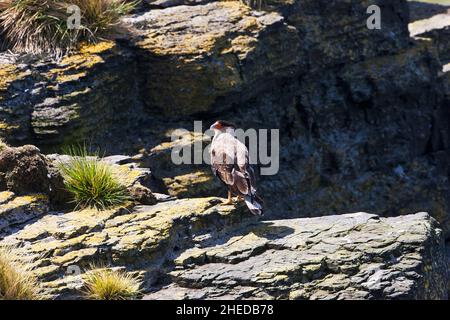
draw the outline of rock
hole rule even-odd
[[[122,135],[126,131],[118,129],[122,123],[130,121],[137,123],[139,106],[131,101],[136,99],[133,94],[134,82],[134,65],[131,55],[112,42],[102,42],[95,45],[83,46],[78,54],[63,58],[60,62],[48,61],[32,61],[25,64],[11,63],[0,64],[0,137],[6,138],[10,144],[17,145],[26,142],[40,145],[47,148],[76,143],[88,138],[93,143],[100,140],[106,144],[113,130],[120,130]],[[130,95],[122,95],[120,90],[127,88]],[[126,109],[129,105],[134,105],[133,113]]]
[[[49,211],[49,201],[47,196],[43,194],[34,194],[23,196],[17,196],[13,193],[8,191],[2,191],[0,194],[0,238],[7,233],[13,232],[15,227],[28,222],[34,219],[41,217]]]
[[[43,283],[47,293],[57,298],[75,298],[81,296],[75,283],[81,279],[68,276],[72,269],[83,272],[92,263],[105,263],[142,273],[149,284],[158,280],[163,267],[173,254],[205,238],[213,237],[237,225],[243,226],[255,219],[243,207],[223,206],[220,199],[214,198],[175,200],[162,202],[152,206],[124,207],[103,211],[87,210],[64,213],[48,213],[40,220],[30,223],[0,241],[0,245],[8,244],[20,247],[18,257],[32,261],[35,267],[34,271]]]
[[[447,272],[450,273],[450,243],[447,242],[446,244],[447,260],[448,265]],[[450,281],[449,284],[448,289],[448,293],[450,296]]]
[[[341,64],[353,63],[379,56],[391,54],[408,47],[409,43],[407,26],[408,22],[408,5],[406,1],[388,1],[378,0],[350,1],[306,0],[266,0],[267,10],[274,10],[283,15],[287,24],[296,28],[301,42],[300,53],[300,67],[306,72],[316,71],[334,67]],[[367,20],[369,16],[366,11],[372,4],[380,7],[383,16],[381,29],[367,29]]]
[[[31,193],[40,193],[48,195],[54,204],[60,204],[66,202],[69,196],[65,191],[62,177],[58,171],[40,151],[37,147],[30,145],[26,145],[18,148],[7,147],[0,151],[0,190],[8,190],[13,192],[18,195],[23,195]]]
[[[385,218],[363,213],[318,218],[271,221],[249,226],[185,251],[174,257],[175,268],[170,274],[171,283],[145,297],[145,299],[332,299],[446,299],[448,278],[445,251],[442,234],[435,221],[424,213],[392,218]]]
[[[146,1],[151,8],[165,8],[183,5],[197,5],[212,2],[212,0],[155,0],[146,0]]]
[[[410,23],[420,20],[426,19],[441,13],[444,13],[448,11],[450,5],[445,3],[441,1],[443,3],[437,3],[440,1],[435,1],[436,3],[426,1],[422,1],[412,1],[408,2],[409,8]]]
[[[436,14],[417,21],[415,21],[409,24],[409,29],[411,36],[417,39],[427,41],[431,41],[438,51],[439,52],[439,56],[443,64],[450,63],[450,6],[446,7],[440,6],[441,10]],[[445,7],[445,10],[441,9]]]
[[[450,151],[447,104],[442,89],[440,51],[430,42],[412,42],[408,30],[407,3],[403,1],[377,3],[383,6],[383,29],[370,31],[365,27],[367,7],[375,2],[279,1],[268,5],[282,16],[285,24],[296,28],[301,40],[297,70],[300,74],[285,81],[279,79],[271,81],[271,87],[254,97],[247,97],[251,90],[246,90],[230,110],[221,113],[220,117],[233,121],[243,128],[272,128],[280,130],[280,172],[274,176],[261,177],[259,185],[263,197],[282,199],[282,201],[267,201],[266,219],[314,216],[353,211],[368,211],[387,216],[416,211],[427,211],[442,223],[447,238],[450,231],[448,215],[450,203],[447,195],[450,189],[448,158]],[[223,195],[224,189],[206,166],[192,165],[173,165],[169,154],[177,144],[167,141],[167,133],[183,127],[189,129],[192,124],[179,121],[165,126],[164,136],[149,144],[150,155],[142,161],[152,168],[152,175],[162,182],[155,190],[183,198],[211,195]],[[132,20],[146,32],[166,18],[164,12],[184,12],[185,7],[175,7],[168,11],[163,10],[140,16]],[[202,116],[209,126],[219,115],[207,114]],[[177,69],[176,74],[191,79],[192,73]],[[182,61],[183,54],[174,51],[173,59]],[[170,32],[168,38],[179,36],[178,32]],[[192,13],[210,6],[189,9]],[[192,137],[190,145],[199,138],[189,132]],[[175,90],[171,90],[170,98],[174,99]],[[213,110],[222,110],[222,104]],[[162,32],[155,39],[163,38]],[[172,50],[184,49],[176,46]],[[163,83],[152,81],[159,86]]]
[[[276,13],[256,12],[237,1],[229,2],[213,2],[205,5],[187,6],[178,6],[160,10],[154,10],[125,20],[143,32],[143,39],[136,44],[140,51],[140,67],[146,71],[147,79],[143,92],[148,108],[156,109],[157,113],[177,117],[210,111],[218,111],[230,105],[234,100],[247,92],[253,97],[267,87],[273,79],[294,76],[296,72],[297,54],[299,43],[296,30],[285,24],[282,16]]]
[[[144,186],[155,192],[181,197],[221,196],[225,190],[204,165],[174,166],[168,156],[173,147],[167,134],[179,128],[191,129],[193,119],[201,119],[209,125],[219,117],[233,121],[243,128],[280,129],[280,170],[277,175],[262,177],[258,186],[267,205],[266,219],[307,217],[361,211],[373,212],[385,216],[427,211],[441,223],[446,238],[450,237],[449,161],[450,147],[448,76],[442,74],[448,41],[420,40],[409,37],[408,1],[366,0],[362,1],[268,0],[263,10],[253,10],[237,2],[198,2],[157,1],[162,10],[140,11],[126,19],[139,30],[115,42],[105,42],[83,48],[80,53],[58,62],[34,60],[27,56],[15,57],[5,53],[0,54],[0,136],[12,144],[33,140],[41,147],[52,148],[87,139],[111,153],[132,154],[143,148],[149,153],[131,159],[153,169],[150,177]],[[367,7],[373,4],[379,5],[383,13],[381,30],[367,29]]]
[[[211,195],[220,196],[226,196],[226,190],[223,185],[213,174],[209,165],[201,164],[197,165],[179,164],[181,165],[174,164],[171,158],[174,151],[185,146],[189,146],[193,150],[193,144],[201,142],[205,148],[210,142],[210,138],[198,133],[187,131],[180,135],[181,139],[168,142],[164,142],[154,147],[144,156],[139,161],[140,165],[144,167],[151,167],[154,180],[151,185],[153,190],[168,194],[179,198],[200,197],[206,197]],[[168,131],[171,135],[175,130]]]
[[[102,158],[102,161],[107,162],[113,164],[121,165],[131,163],[133,162],[133,159],[131,157],[122,155],[113,155],[115,156],[110,156]]]
[[[42,283],[46,293],[57,299],[80,299],[81,276],[91,263],[102,263],[115,268],[123,268],[143,277],[146,299],[182,298],[187,299],[217,298],[248,299],[446,299],[448,292],[447,258],[442,233],[435,220],[425,213],[387,218],[381,218],[372,214],[360,213],[314,218],[258,222],[244,206],[224,206],[218,198],[200,198],[196,199],[168,200],[150,206],[126,206],[103,211],[87,210],[63,213],[49,213],[47,207],[38,207],[46,214],[35,219],[8,220],[15,215],[21,219],[24,215],[9,211],[2,205],[0,221],[14,221],[9,227],[0,230],[0,245],[12,245],[16,247],[18,259],[32,262],[33,271]],[[0,194],[0,203],[22,202],[24,208],[45,201],[16,198],[10,193]]]
[[[143,186],[138,183],[134,185],[128,189],[133,199],[140,203],[144,205],[153,205],[157,203],[158,201],[154,194],[151,191],[151,190]]]

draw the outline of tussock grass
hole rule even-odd
[[[84,280],[84,294],[86,298],[94,300],[128,300],[136,298],[140,293],[141,282],[138,278],[127,273],[125,271],[109,269],[102,267],[91,266],[91,270],[89,271],[83,276]]]
[[[40,287],[38,282],[31,272],[31,267],[22,262],[19,262],[13,248],[8,248],[0,247],[0,300],[39,300],[43,298]]]
[[[0,0],[0,31],[5,41],[4,49],[8,48],[16,52],[21,52],[37,54],[49,54],[60,56],[67,52],[71,52],[82,42],[94,43],[101,39],[106,38],[124,30],[119,18],[135,9],[137,1],[109,0]],[[79,6],[81,15],[81,27],[76,29],[70,28],[67,22],[73,12],[67,9],[74,5]]]
[[[60,162],[58,166],[64,179],[65,188],[73,195],[77,208],[93,208],[102,210],[123,204],[131,198],[125,185],[121,182],[121,178],[114,170],[112,165],[101,161],[97,154],[93,156],[89,156],[85,147],[71,147],[65,151],[71,156],[70,160]]]

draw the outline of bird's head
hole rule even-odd
[[[229,133],[234,133],[234,131],[236,128],[236,127],[233,123],[226,121],[222,120],[218,120],[212,125],[211,125],[210,129],[214,131],[215,135],[222,133],[228,132]]]

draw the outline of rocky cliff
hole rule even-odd
[[[414,3],[411,16],[407,1],[369,0],[267,0],[261,10],[252,9],[237,1],[147,1],[143,9],[124,20],[131,26],[130,34],[117,40],[84,47],[79,53],[58,61],[0,53],[0,137],[14,146],[32,142],[48,153],[70,143],[86,140],[111,154],[133,154],[136,166],[152,168],[147,186],[157,193],[166,193],[181,199],[156,204],[178,217],[161,223],[172,226],[172,221],[182,221],[181,230],[192,222],[178,216],[190,211],[195,222],[198,214],[210,210],[221,217],[223,208],[198,197],[224,196],[223,187],[213,178],[208,167],[202,165],[176,166],[169,160],[171,151],[179,142],[170,142],[170,133],[179,128],[192,130],[193,120],[203,120],[208,127],[217,117],[230,120],[245,128],[280,128],[280,170],[277,175],[261,177],[260,188],[267,205],[267,220],[334,215],[349,212],[368,212],[387,217],[425,211],[439,222],[445,239],[450,239],[450,128],[450,86],[446,8]],[[207,293],[240,297],[347,297],[393,298],[395,289],[401,297],[442,297],[441,287],[430,283],[440,282],[441,257],[435,269],[428,267],[436,249],[430,243],[440,241],[434,220],[423,215],[377,219],[363,215],[341,218],[345,226],[361,219],[365,237],[376,239],[381,234],[397,247],[381,258],[365,255],[348,271],[334,271],[322,263],[302,279],[303,266],[285,271],[274,268],[283,290],[274,294],[270,282],[258,277],[243,279],[235,267],[257,261],[267,261],[267,250],[273,250],[283,261],[292,249],[278,243],[263,231],[258,231],[266,240],[252,238],[252,231],[266,226],[269,222],[242,229],[244,238],[264,244],[256,253],[243,250],[241,258],[233,258],[233,252],[241,250],[217,235],[215,242],[202,242],[201,247],[217,246],[220,258],[210,261],[192,248],[182,256],[195,261],[193,266],[174,260],[175,270],[164,272],[165,286],[157,295],[170,294],[175,289],[189,297]],[[32,218],[33,224],[16,233],[8,230],[8,240],[32,248],[46,239],[56,247],[91,230],[92,245],[81,239],[73,240],[76,251],[66,261],[83,261],[84,254],[95,257],[103,248],[119,261],[127,255],[120,250],[136,245],[146,253],[159,246],[150,241],[146,230],[136,230],[140,214],[118,210],[100,216],[88,213],[80,232],[59,235],[59,229],[44,231],[39,218],[43,215],[56,226],[85,216],[73,213],[46,215],[48,206],[40,197],[10,193],[2,193],[2,215],[18,226]],[[110,220],[117,220],[132,234],[144,235],[137,240],[114,235],[110,243],[100,235]],[[366,26],[367,7],[373,3],[381,7],[382,29],[369,30]],[[400,241],[402,230],[396,230],[402,220],[414,230],[419,225],[426,225],[411,246]],[[281,221],[279,230],[292,229],[299,247],[310,240],[297,225],[299,220]],[[216,283],[227,288],[226,294],[210,287],[214,277],[211,264],[218,262],[228,276]],[[419,265],[390,263],[390,255],[397,257],[399,252],[410,257],[420,254]],[[52,262],[53,256],[42,265],[59,277],[68,264]],[[139,209],[145,220],[158,215],[159,209],[144,207]],[[176,245],[168,230],[151,229],[169,237],[168,255]],[[190,132],[186,144],[208,139]],[[333,225],[334,217],[308,221]],[[205,270],[205,279],[193,279],[196,270]],[[247,288],[233,288],[235,279],[242,279]],[[377,284],[371,290],[371,272],[364,269],[373,270]],[[121,226],[111,222],[111,233],[119,232]],[[73,252],[55,249],[59,258]],[[343,233],[358,238],[353,227]],[[184,205],[203,208],[184,211]],[[319,232],[316,244],[327,237]],[[337,278],[348,285],[336,287]],[[344,260],[358,254],[346,252]],[[367,250],[379,252],[376,244]],[[306,278],[310,286],[300,286]]]
[[[46,150],[54,150],[62,145],[85,139],[112,152],[132,153],[142,150],[145,165],[152,167],[155,177],[159,179],[160,192],[167,191],[174,196],[185,197],[223,194],[220,186],[214,183],[208,168],[203,166],[178,167],[156,161],[171,151],[168,142],[171,131],[178,128],[192,129],[192,121],[201,119],[208,125],[217,118],[226,118],[245,128],[279,128],[281,132],[281,167],[278,176],[263,177],[261,184],[262,193],[268,200],[268,216],[272,218],[312,216],[353,211],[365,211],[388,215],[417,211],[428,211],[442,223],[448,237],[449,208],[448,153],[449,149],[448,104],[444,91],[442,44],[410,37],[408,29],[408,4],[404,1],[300,1],[268,1],[261,11],[253,10],[237,2],[187,2],[155,2],[150,11],[141,11],[125,20],[134,27],[132,34],[114,43],[101,43],[56,63],[19,56],[2,55],[0,90],[0,135],[12,144],[34,143]],[[381,30],[370,30],[366,28],[367,8],[371,4],[379,4],[383,13]],[[283,199],[275,202],[269,198]]]
[[[31,265],[47,296],[56,299],[82,299],[83,275],[93,263],[126,270],[131,274],[139,275],[144,281],[141,289],[147,299],[201,299],[205,298],[258,299],[446,299],[448,286],[447,260],[443,234],[436,221],[426,213],[420,213],[385,219],[373,214],[359,213],[313,218],[267,221],[260,221],[249,213],[244,205],[223,205],[221,198],[194,198],[178,200],[161,194],[154,194],[154,202],[145,205],[134,202],[106,210],[56,210],[49,189],[24,196],[17,192],[5,191],[0,193],[0,246],[14,247],[18,259]],[[127,175],[130,187],[139,183],[144,189],[149,177],[148,171],[136,167],[135,163],[119,164],[124,158],[114,157],[105,159]],[[61,156],[41,156],[51,166]]]

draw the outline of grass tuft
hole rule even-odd
[[[16,254],[12,248],[0,248],[0,300],[39,300],[43,298],[39,284],[31,271],[31,267],[22,262],[18,262]]]
[[[58,165],[64,179],[64,183],[67,190],[72,194],[77,207],[82,209],[87,208],[94,208],[102,210],[123,204],[131,198],[125,185],[121,182],[121,178],[115,171],[112,165],[101,161],[97,155],[91,156],[88,155],[85,147],[71,147],[65,152],[72,156],[69,161],[61,161]]]
[[[89,299],[96,300],[128,300],[136,298],[140,293],[140,287],[142,282],[136,277],[129,274],[124,271],[114,270],[103,268],[99,268],[91,266],[92,270],[89,271],[83,276],[85,285],[84,295]]]
[[[83,42],[94,43],[120,32],[123,28],[120,18],[124,15],[130,13],[136,6],[138,2],[134,1],[112,0],[0,0],[0,32],[5,39],[4,49],[8,48],[16,52],[39,54],[50,54],[59,56],[76,49],[79,44]],[[79,28],[71,28],[68,22],[73,14],[68,8],[74,5],[79,6],[81,15],[81,24]]]

